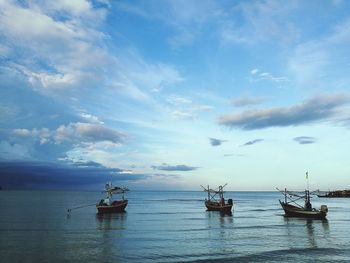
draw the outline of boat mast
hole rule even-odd
[[[309,186],[309,181],[308,170],[306,173],[307,186],[306,195],[306,203],[308,207],[310,203]]]
[[[305,190],[305,207],[307,210],[311,210],[312,208],[310,200],[309,184],[309,180],[308,171],[306,173],[307,186],[307,190]]]
[[[110,182],[106,184],[106,190],[108,199],[111,200],[112,198],[112,183]]]
[[[285,194],[284,192],[285,198],[285,204],[287,204],[287,189],[285,187]]]
[[[210,201],[211,200],[210,195],[210,189],[208,184],[208,201]]]
[[[219,186],[219,190],[220,202],[222,200],[223,196],[223,186]]]

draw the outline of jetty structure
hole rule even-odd
[[[124,194],[128,192],[130,190],[129,189],[125,187],[121,187],[113,186],[111,182],[110,182],[105,185],[105,190],[102,192],[106,193],[106,197],[105,198],[100,200],[100,202],[96,205],[97,211],[98,209],[98,214],[117,213],[125,212],[125,209],[128,204],[128,200],[124,198]],[[112,198],[113,194],[120,194],[122,199],[118,200],[113,200]]]
[[[319,191],[317,195],[317,196],[321,198],[350,198],[350,190],[338,190],[334,191],[323,192]]]
[[[228,184],[224,184],[226,185],[220,186],[216,189],[212,189],[208,186],[206,187],[201,186],[207,194],[208,195],[206,199],[205,200],[205,205],[208,211],[218,211],[222,213],[230,214],[233,206],[233,200],[228,198],[227,202],[225,201],[223,188]]]

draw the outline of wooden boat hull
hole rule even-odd
[[[284,211],[286,216],[293,217],[307,218],[314,219],[325,219],[325,218],[327,214],[326,212],[314,209],[310,211],[305,210],[301,208],[288,204],[285,203],[280,201],[280,203]]]
[[[222,205],[216,202],[210,202],[206,201],[205,203],[205,207],[206,205],[208,211],[218,211],[222,213],[231,213],[232,207],[233,205],[228,204]]]
[[[101,204],[96,205],[98,212],[98,214],[118,213],[126,212],[125,211],[125,209],[128,203],[128,200],[123,200],[121,201],[115,201],[110,205],[99,205]]]

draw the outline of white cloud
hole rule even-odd
[[[250,71],[251,75],[251,80],[253,81],[257,81],[266,80],[278,83],[284,82],[288,82],[290,80],[286,77],[282,76],[276,76],[269,72],[262,72],[258,69],[254,69]]]
[[[253,75],[257,74],[259,71],[256,67],[255,69],[252,69],[250,73]]]
[[[159,88],[165,85],[169,85],[180,82],[184,80],[178,71],[172,67],[164,64],[148,64],[144,61],[139,60],[139,64],[134,66],[137,70],[133,71],[129,71],[128,74],[136,83],[141,83],[145,86],[150,90],[153,88]]]
[[[212,106],[208,105],[194,104],[191,109],[194,112],[204,112],[213,110],[215,108]]]
[[[47,128],[42,128],[40,131],[39,135],[40,139],[40,143],[41,145],[50,142],[50,139],[52,135],[51,131]]]
[[[181,97],[174,95],[170,96],[165,100],[171,104],[175,105],[192,104],[192,100],[191,100],[187,98]]]
[[[26,129],[15,129],[13,132],[14,135],[21,137],[27,137],[32,135],[32,132],[30,130]]]
[[[98,117],[91,114],[85,113],[81,113],[80,115],[82,118],[90,123],[100,124],[104,124]]]
[[[43,2],[49,10],[58,11],[62,11],[70,13],[71,15],[78,16],[94,16],[96,15],[92,9],[91,3],[87,1],[83,0],[77,0],[73,1],[67,0],[61,0],[57,1],[57,0],[53,2],[52,3],[51,1],[49,5],[46,1]]]
[[[297,45],[288,61],[288,69],[290,73],[294,78],[297,83],[297,85],[303,88],[326,89],[332,88],[333,89],[348,89],[350,82],[350,78],[346,68],[348,62],[350,38],[350,19],[348,19],[334,27],[330,33],[320,38]]]
[[[288,68],[292,75],[293,75],[298,86],[302,87],[313,86],[317,83],[321,86],[323,81],[319,81],[324,78],[323,77],[327,70],[326,71],[327,66],[330,61],[329,53],[318,43],[305,43],[297,46],[293,55],[288,62]]]
[[[74,1],[62,0],[53,2],[40,1],[29,1],[22,4],[15,2],[0,2],[0,31],[5,41],[0,47],[0,56],[7,56],[11,50],[8,46],[13,46],[15,51],[10,63],[5,63],[6,67],[13,69],[22,74],[32,86],[34,90],[46,95],[74,96],[78,100],[87,93],[82,90],[93,90],[97,88],[107,90],[111,89],[121,95],[140,101],[152,101],[150,92],[159,92],[168,87],[185,80],[175,67],[162,63],[149,63],[133,49],[121,50],[116,54],[107,50],[108,36],[101,31],[107,9],[108,3],[101,8],[95,8],[90,1]]]
[[[16,65],[28,78],[36,88],[43,87],[48,89],[58,87],[76,87],[80,84],[85,83],[87,76],[89,81],[94,78],[89,76],[93,75],[97,76],[95,68],[105,64],[108,59],[105,51],[101,48],[99,44],[104,38],[103,34],[94,28],[104,19],[104,9],[94,9],[88,1],[54,1],[53,3],[46,1],[39,1],[39,3],[30,1],[22,5],[18,3],[10,1],[1,1],[0,6],[2,11],[0,14],[0,30],[8,45],[15,47],[16,52],[12,58],[13,63],[8,65],[9,67]],[[62,12],[65,13],[64,20],[57,19]]]
[[[172,95],[166,98],[166,100],[172,109],[172,116],[177,119],[195,119],[198,115],[199,113],[209,111],[213,109],[213,107],[208,105],[199,104],[191,100],[191,99],[175,95]]]
[[[242,1],[227,12],[229,14],[224,18],[221,27],[221,35],[223,43],[230,43],[247,44],[252,45],[263,42],[272,42],[287,43],[295,41],[299,35],[297,29],[289,19],[289,15],[296,6],[296,2],[261,1]],[[241,16],[241,21],[236,18]]]
[[[99,122],[91,122],[87,123],[78,122],[74,123],[71,123],[67,125],[61,125],[55,130],[51,130],[47,128],[43,128],[39,129],[35,128],[31,130],[25,129],[15,129],[11,132],[15,139],[31,139],[33,142],[38,140],[41,145],[52,142],[58,144],[65,143],[83,146],[86,148],[90,147],[108,149],[120,144],[125,141],[127,135],[105,126]],[[96,121],[96,119],[92,116],[87,115],[89,119]]]
[[[104,142],[102,141],[110,142],[116,144],[120,144],[126,137],[126,135],[110,128],[108,128],[99,124],[87,123],[82,123],[78,122],[76,123],[71,123],[68,125],[61,125],[55,132],[55,142],[60,143],[66,141],[82,143],[87,142],[85,143]]]
[[[52,138],[52,131],[51,133],[50,129],[46,128],[37,129],[35,128],[31,130],[25,129],[21,128],[23,129],[14,129],[12,133],[15,137],[20,138],[31,138],[38,139],[41,145],[45,144],[50,142]]]
[[[172,112],[173,117],[177,119],[184,119],[182,120],[190,119],[194,119],[195,115],[194,117],[193,113],[181,111],[182,110],[176,110]]]
[[[41,86],[44,88],[49,89],[63,88],[75,86],[80,83],[82,79],[79,75],[78,71],[74,73],[72,72],[64,74],[52,74],[44,72],[35,72],[28,70],[26,70],[29,81],[32,85],[36,87]]]
[[[144,60],[143,57],[136,52],[129,50],[125,50],[123,55],[119,55],[115,60],[113,65],[113,69],[110,73],[111,78],[107,81],[112,84],[110,84],[118,93],[139,101],[147,101],[151,100],[150,94],[153,92],[159,92],[169,86],[175,85],[184,80],[179,71],[173,67],[173,66],[161,63],[150,63]]]

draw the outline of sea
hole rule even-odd
[[[205,192],[195,191],[131,191],[127,196],[129,202],[125,213],[100,216],[96,214],[95,203],[103,197],[101,192],[39,191],[4,191],[0,192],[0,262],[8,263],[21,262],[168,262],[350,262],[350,199],[338,199],[312,198],[314,208],[326,203],[329,209],[327,220],[313,220],[290,218],[285,217],[278,200],[284,196],[277,192],[226,192],[226,198],[232,198],[234,202],[234,209],[231,216],[207,211],[204,205]],[[73,208],[72,212],[67,214],[67,208]]]

